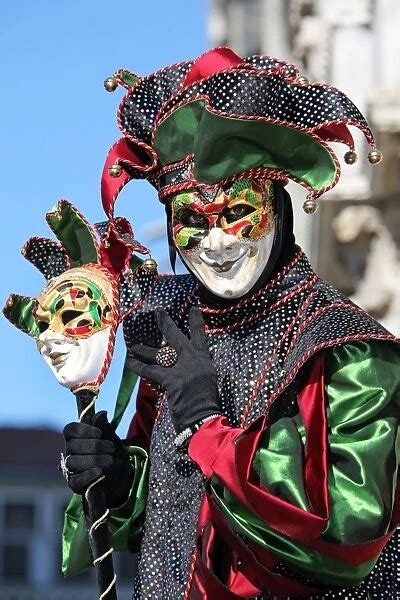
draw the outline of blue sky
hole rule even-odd
[[[59,198],[66,198],[78,207],[91,222],[103,220],[99,192],[100,175],[108,149],[119,136],[115,112],[122,95],[122,89],[111,94],[104,91],[103,80],[119,67],[125,67],[140,75],[147,74],[165,65],[196,56],[207,49],[206,24],[207,0],[186,0],[113,3],[102,0],[71,1],[21,0],[0,3],[0,45],[2,88],[0,117],[2,181],[0,200],[2,214],[0,298],[2,305],[11,291],[35,296],[43,285],[43,277],[19,254],[23,244],[30,235],[50,235],[43,216]],[[0,426],[51,426],[60,429],[76,415],[74,397],[57,383],[39,355],[32,340],[14,328],[0,316],[0,334],[2,339]],[[145,182],[132,182],[119,197],[116,213],[130,218],[139,240],[150,246],[155,257],[166,266],[166,243],[148,241],[144,224],[163,219],[163,211],[151,186]],[[102,389],[97,407],[112,410],[121,372],[124,353],[123,343],[120,337],[111,371]],[[124,433],[127,417],[119,430]]]

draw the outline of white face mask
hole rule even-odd
[[[220,227],[213,227],[200,243],[199,247],[186,253],[179,253],[183,261],[204,286],[217,296],[224,298],[238,298],[250,291],[261,275],[269,258],[273,244],[275,229],[274,225],[268,234],[256,241],[244,240],[233,235],[224,233]]]
[[[39,335],[37,342],[38,348],[45,361],[61,385],[70,389],[83,382],[89,382],[96,381],[104,365],[108,348],[110,335],[110,327],[97,332],[87,338],[77,339],[69,338],[60,333],[48,329]]]
[[[237,179],[224,189],[220,188],[207,198],[202,191],[201,187],[178,194],[171,199],[172,221],[172,237],[183,261],[204,286],[217,296],[224,298],[238,298],[249,292],[259,279],[268,261],[273,245],[275,229],[275,221],[272,206],[272,182],[266,179]]]

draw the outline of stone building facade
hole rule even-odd
[[[352,129],[359,158],[356,164],[351,166],[342,163],[342,177],[340,183],[321,200],[319,212],[312,217],[305,215],[301,208],[305,193],[297,186],[290,184],[290,192],[294,200],[297,239],[310,257],[319,274],[349,295],[393,332],[400,334],[400,262],[399,258],[400,228],[400,65],[399,59],[400,3],[396,0],[266,0],[212,0],[209,16],[209,31],[210,45],[228,45],[243,56],[255,53],[270,54],[301,66],[311,82],[329,82],[345,92],[367,117],[376,135],[378,148],[383,152],[384,162],[372,168],[367,159],[368,150],[360,132]],[[347,149],[336,144],[339,159]]]

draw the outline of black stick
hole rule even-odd
[[[87,503],[85,512],[88,530],[89,531],[93,524],[101,518],[107,510],[105,498],[104,479],[95,484],[86,495]],[[92,535],[88,535],[94,561],[105,554],[111,548],[110,543],[107,519],[92,531]],[[100,597],[110,586],[114,578],[114,573],[112,553],[110,553],[102,560],[96,563],[96,569],[98,588]],[[94,401],[95,393],[89,390],[82,390],[76,393],[77,404],[81,422],[91,424],[95,414]],[[104,598],[104,600],[117,600],[117,595],[114,583],[111,588]],[[93,402],[92,406],[85,412],[83,411]]]

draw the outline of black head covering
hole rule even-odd
[[[290,196],[280,181],[275,181],[273,199],[275,216],[275,231],[273,243],[270,255],[264,269],[259,278],[252,288],[243,297],[232,299],[225,299],[215,295],[201,283],[199,294],[201,298],[205,303],[218,306],[231,305],[244,298],[251,295],[263,287],[284,267],[291,261],[295,253],[295,238],[293,230],[293,210]],[[180,253],[175,246],[172,235],[171,215],[170,202],[166,202],[166,210],[168,222],[167,230],[171,265],[175,273],[175,268],[176,252]],[[185,264],[185,268],[195,277],[197,276]]]

